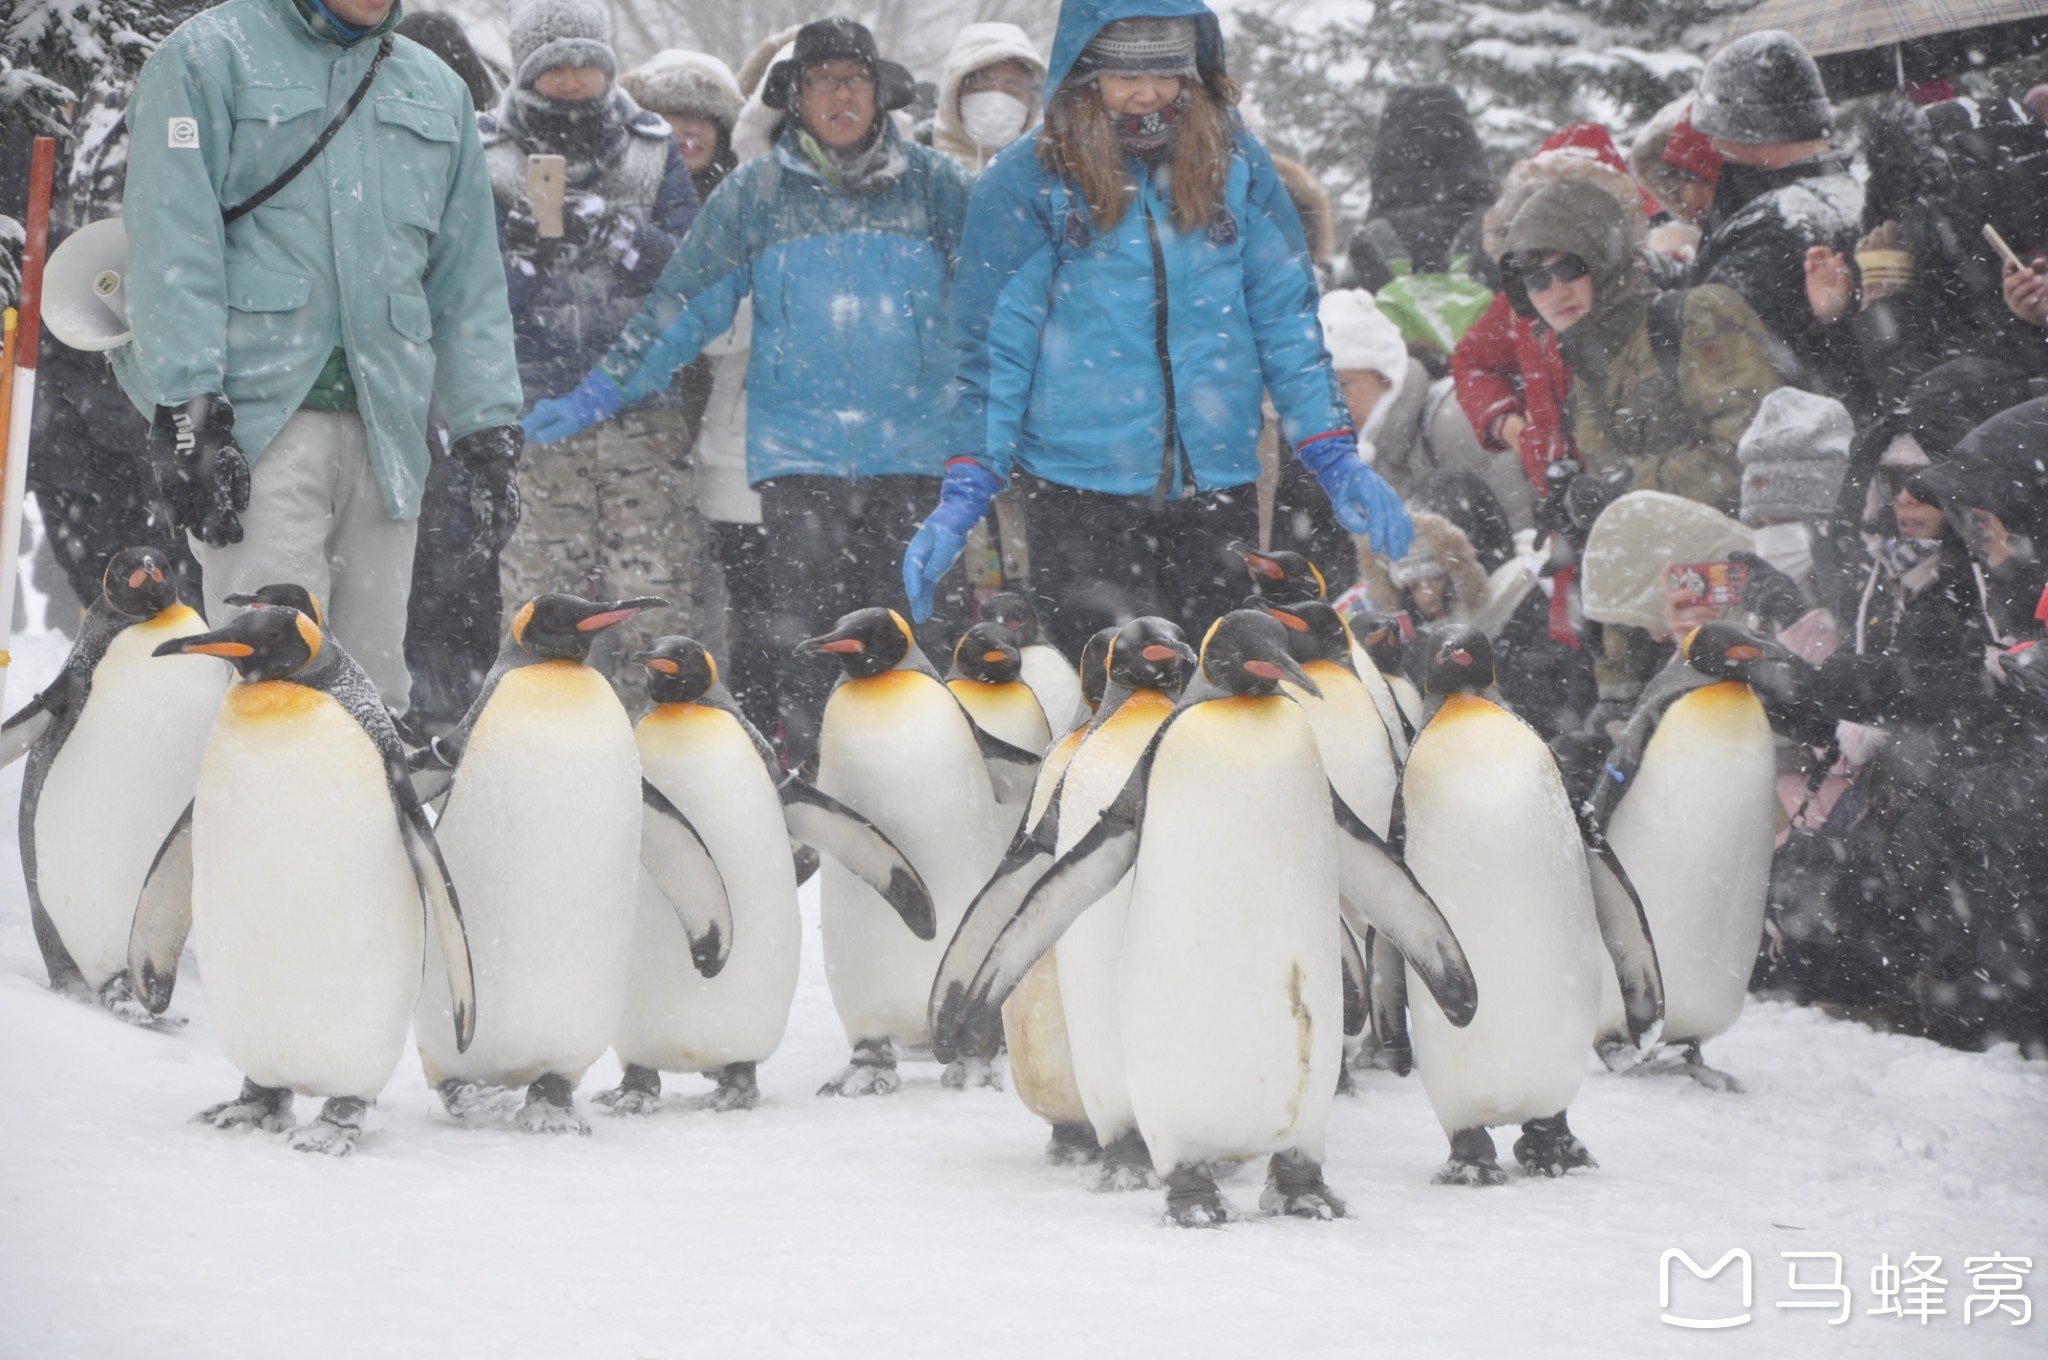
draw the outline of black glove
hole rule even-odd
[[[1779,632],[1797,622],[1809,609],[1798,585],[1788,576],[1755,554],[1741,551],[1728,553],[1729,562],[1747,567],[1750,574],[1742,593],[1742,604],[1773,633]]]
[[[223,394],[208,394],[178,406],[158,406],[147,443],[147,455],[176,527],[193,534],[215,549],[240,542],[244,536],[238,514],[247,509],[250,497],[250,465],[233,436],[233,407]]]
[[[622,221],[601,196],[585,192],[572,192],[565,195],[563,206],[564,233],[561,239],[568,244],[583,248],[598,246],[612,248],[616,254],[621,249]],[[630,245],[630,233],[622,244]]]
[[[503,245],[505,253],[514,260],[524,260],[540,271],[550,268],[562,239],[542,236],[538,222],[528,201],[522,198],[508,209],[504,224]]]
[[[1548,465],[1544,471],[1546,496],[1539,509],[1545,527],[1582,549],[1594,522],[1613,500],[1628,490],[1633,480],[1633,473],[1624,466],[1597,473],[1588,470],[1577,459],[1562,459]]]
[[[471,509],[478,525],[469,551],[499,553],[509,542],[520,519],[520,499],[516,483],[517,462],[524,443],[524,433],[516,423],[477,430],[454,441],[449,454],[463,470],[468,481]]]

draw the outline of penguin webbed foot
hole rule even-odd
[[[1130,1129],[1103,1145],[1101,1157],[1088,1181],[1088,1189],[1095,1193],[1119,1193],[1157,1188],[1161,1183],[1153,1165],[1149,1149],[1138,1130]]]
[[[293,1094],[288,1088],[266,1088],[245,1077],[241,1090],[236,1098],[209,1107],[193,1117],[192,1121],[223,1130],[254,1128],[273,1133],[288,1131],[294,1127]]]
[[[1267,1181],[1260,1198],[1260,1207],[1265,1212],[1322,1221],[1329,1221],[1347,1216],[1347,1204],[1326,1184],[1320,1164],[1298,1151],[1285,1151],[1273,1155],[1269,1162]]]
[[[289,1145],[296,1151],[322,1154],[333,1157],[347,1156],[355,1150],[363,1132],[368,1102],[356,1097],[335,1097],[327,1100],[316,1120],[297,1129],[289,1137]]]
[[[1711,1091],[1730,1094],[1744,1094],[1746,1089],[1742,1082],[1732,1075],[1711,1067],[1704,1062],[1699,1043],[1695,1041],[1684,1045],[1684,1071],[1693,1081]]]
[[[1561,1110],[1558,1115],[1526,1121],[1513,1149],[1516,1160],[1528,1174],[1560,1178],[1572,1169],[1597,1169],[1597,1163],[1590,1152],[1568,1127],[1565,1112]]]
[[[974,1053],[968,1053],[946,1065],[941,1074],[940,1083],[943,1088],[953,1090],[988,1088],[1001,1091],[1006,1089],[1005,1064],[1001,1058],[986,1058]]]
[[[1088,1166],[1099,1162],[1103,1155],[1103,1149],[1091,1125],[1083,1122],[1054,1124],[1045,1152],[1047,1164],[1054,1166]]]
[[[721,1068],[715,1075],[716,1084],[713,1090],[695,1099],[691,1107],[720,1113],[750,1110],[758,1105],[761,1095],[758,1083],[757,1064],[753,1062],[735,1062]]]
[[[112,975],[99,990],[95,998],[98,1004],[118,1019],[136,1027],[154,1029],[175,1029],[185,1027],[187,1019],[181,1016],[159,1015],[151,1012],[135,994],[127,972],[123,971]]]
[[[619,1086],[597,1093],[592,1101],[616,1117],[651,1115],[662,1108],[660,1072],[654,1068],[627,1063]]]
[[[522,1105],[524,1096],[515,1089],[485,1083],[465,1082],[456,1078],[448,1078],[435,1087],[448,1113],[459,1120],[501,1120],[511,1117]]]
[[[1457,1130],[1451,1137],[1451,1156],[1432,1177],[1431,1184],[1479,1187],[1504,1186],[1507,1182],[1506,1172],[1498,1165],[1496,1149],[1490,1134],[1483,1126]]]
[[[1351,1065],[1347,1063],[1340,1063],[1334,1092],[1340,1096],[1357,1096],[1358,1089]]]
[[[537,1134],[589,1136],[593,1129],[574,1107],[573,1085],[565,1075],[550,1072],[542,1075],[529,1086],[525,1101],[514,1118],[523,1131]]]
[[[818,1089],[818,1096],[856,1097],[894,1094],[900,1087],[901,1080],[891,1040],[862,1040],[855,1046],[849,1064]]]
[[[1219,1227],[1238,1218],[1238,1212],[1222,1195],[1216,1183],[1212,1168],[1202,1164],[1186,1164],[1176,1167],[1165,1176],[1166,1202],[1163,1220],[1167,1225],[1188,1228],[1210,1228]]]

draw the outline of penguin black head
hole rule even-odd
[[[1286,551],[1264,552],[1241,541],[1233,541],[1228,547],[1243,560],[1258,596],[1264,599],[1288,603],[1324,600],[1328,594],[1327,582],[1318,568],[1303,555]]]
[[[254,608],[217,630],[169,640],[154,649],[153,656],[196,654],[219,656],[229,661],[246,681],[284,680],[303,672],[322,653],[324,638],[320,628],[311,619],[288,607]]]
[[[1196,654],[1177,625],[1159,616],[1142,616],[1116,630],[1106,664],[1109,679],[1128,690],[1155,690],[1175,695],[1184,687],[1189,667],[1197,661]]]
[[[641,597],[613,602],[594,602],[569,594],[551,593],[540,595],[521,608],[511,627],[511,640],[527,655],[543,660],[585,661],[597,633],[623,622],[644,610],[666,607],[670,601],[657,597]]]
[[[130,618],[150,618],[179,602],[168,553],[156,547],[134,547],[117,552],[110,560],[102,578],[103,597],[111,608]]]
[[[854,679],[871,679],[895,668],[909,656],[916,643],[909,626],[893,609],[871,607],[854,611],[839,618],[832,632],[800,642],[795,651],[800,655],[831,654],[839,660],[847,676]]]
[[[1813,670],[1781,644],[1734,623],[1717,620],[1693,629],[1681,646],[1686,662],[1699,673],[1713,679],[1738,681],[1769,697],[1790,702],[1798,700],[1802,682]]]
[[[1348,664],[1351,639],[1342,619],[1332,607],[1320,600],[1283,604],[1264,598],[1254,597],[1246,601],[1246,609],[1257,609],[1270,615],[1286,629],[1290,653],[1296,661],[1305,665],[1315,661],[1333,661]]]
[[[223,597],[223,603],[246,608],[285,607],[296,610],[324,629],[325,625],[324,612],[316,596],[304,586],[293,583],[277,583],[263,586],[253,592],[239,592]]]
[[[990,685],[1014,683],[1021,677],[1022,657],[1009,625],[986,621],[972,625],[954,647],[952,662],[955,674],[962,678]]]
[[[1367,653],[1374,666],[1384,675],[1400,675],[1403,665],[1404,640],[1399,620],[1393,616],[1373,611],[1363,611],[1352,614],[1350,626],[1353,637]]]
[[[1081,652],[1079,671],[1079,680],[1084,701],[1092,712],[1100,707],[1108,682],[1108,659],[1118,628],[1113,625],[1099,630],[1087,640]]]
[[[1493,687],[1496,682],[1495,662],[1489,640],[1481,630],[1464,625],[1443,625],[1431,630],[1427,636],[1427,652],[1424,670],[1424,692],[1431,696],[1445,696],[1453,693],[1482,691]]]
[[[1200,656],[1200,670],[1209,683],[1233,696],[1262,697],[1274,694],[1284,679],[1321,698],[1321,691],[1289,654],[1287,630],[1271,616],[1259,610],[1237,610],[1223,616],[1213,625],[1205,637]]]
[[[657,704],[696,702],[718,682],[718,669],[714,658],[702,644],[685,636],[665,636],[654,640],[648,650],[632,657],[649,671],[648,692],[650,699]]]
[[[977,617],[979,622],[999,624],[1008,630],[1015,645],[1019,648],[1037,644],[1042,640],[1040,623],[1034,607],[1026,597],[1014,592],[999,592],[989,596],[980,607]]]

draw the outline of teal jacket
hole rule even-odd
[[[376,32],[346,47],[288,0],[228,0],[181,25],[145,64],[127,114],[132,146],[123,210],[129,241],[126,296],[134,340],[112,356],[124,389],[142,412],[221,391],[235,404],[237,441],[254,462],[303,401],[334,348],[345,348],[386,509],[396,519],[416,516],[428,465],[427,410],[437,394],[454,437],[516,420],[522,405],[491,191],[469,93],[459,78],[428,50],[401,37],[362,104],[318,158],[266,203],[224,228],[222,211],[249,198],[304,152],[360,83],[382,36],[402,17],[396,4]]]

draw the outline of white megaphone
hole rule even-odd
[[[72,233],[50,256],[45,267],[42,301],[42,322],[59,341],[80,351],[106,351],[131,340],[124,290],[127,244],[122,220],[108,217]]]

